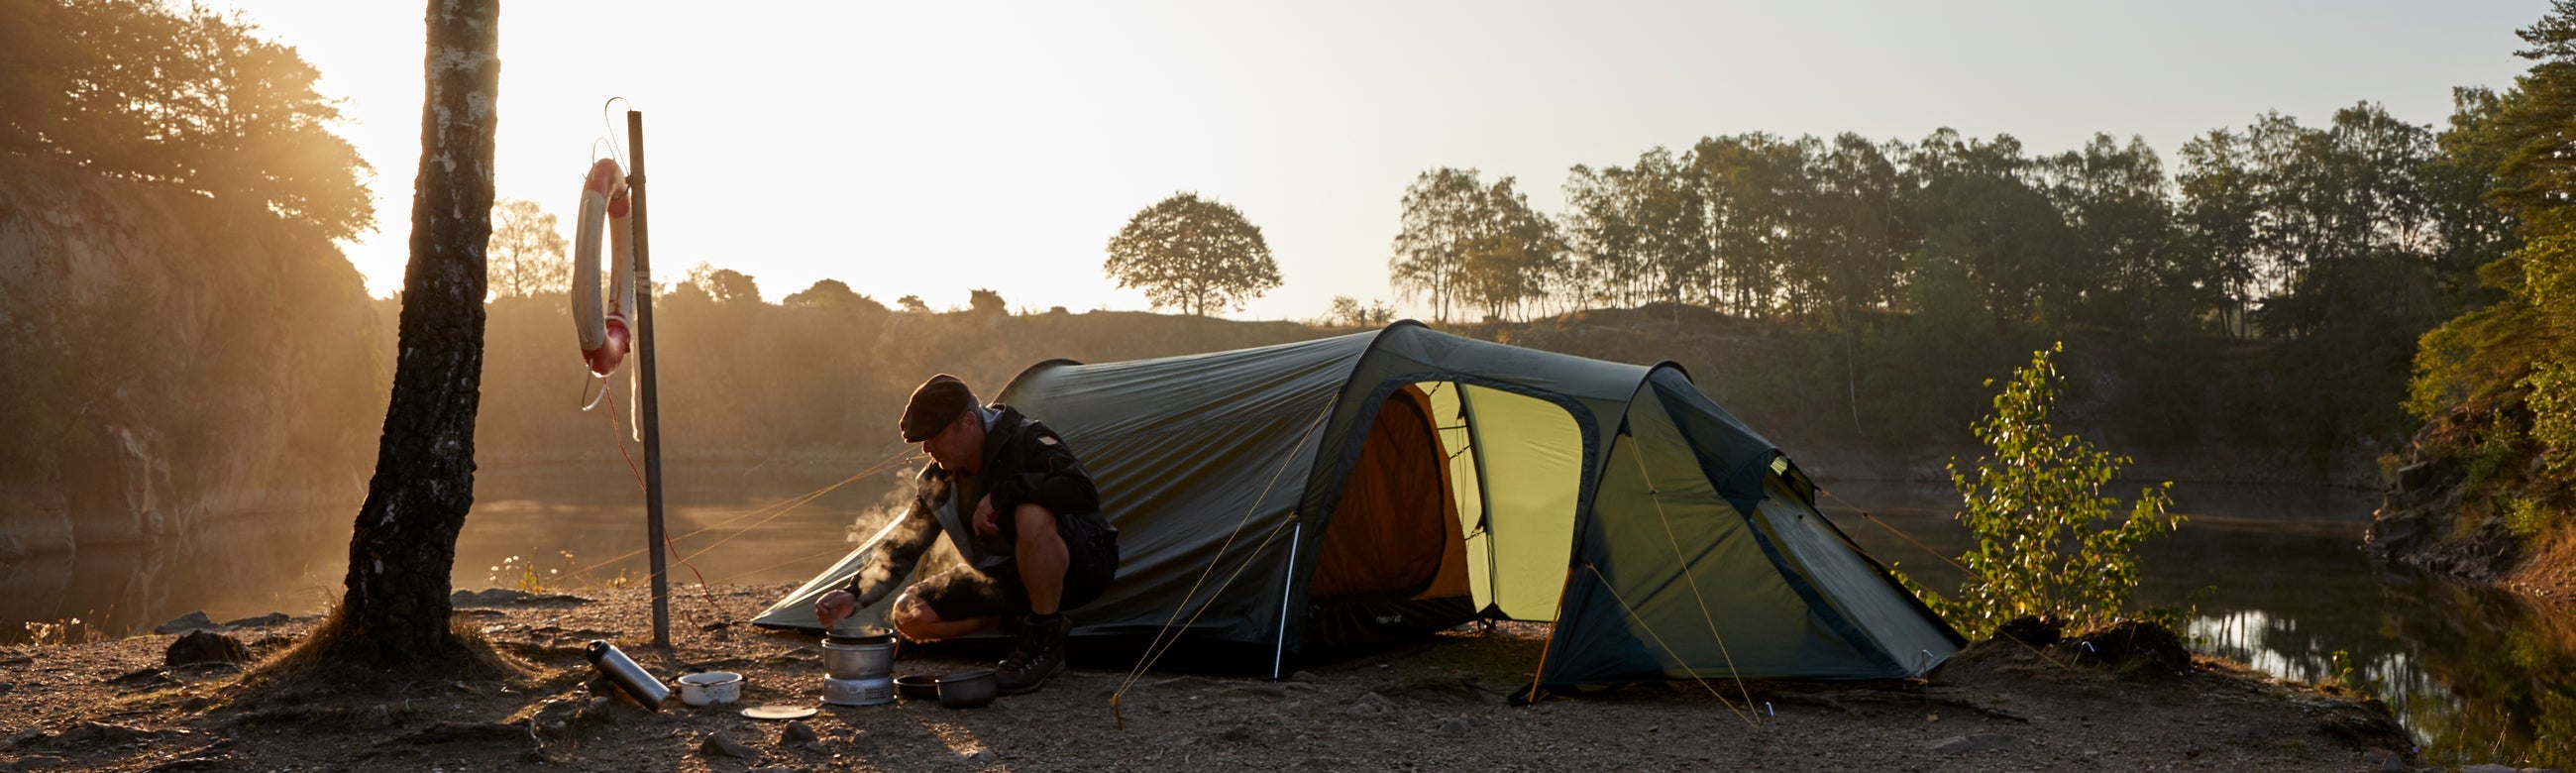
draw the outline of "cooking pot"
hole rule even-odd
[[[828,636],[823,643],[827,673],[831,678],[846,679],[874,679],[891,675],[896,645],[891,635],[863,637]]]

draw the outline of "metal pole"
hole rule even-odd
[[[1295,522],[1286,570],[1283,574],[1283,595],[1277,648],[1275,649],[1272,679],[1276,681],[1284,677],[1284,644],[1288,629],[1290,606],[1296,572],[1296,559],[1299,542],[1302,536],[1302,520]]]
[[[666,539],[663,511],[660,437],[658,423],[657,378],[654,344],[656,336],[652,305],[653,285],[650,279],[646,198],[645,151],[642,114],[631,109],[627,114],[631,166],[628,182],[632,200],[634,266],[637,304],[636,337],[640,371],[638,404],[644,444],[652,612],[654,633],[653,646],[661,649],[670,647],[667,574]]]

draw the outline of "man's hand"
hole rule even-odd
[[[815,613],[823,628],[830,629],[839,621],[856,613],[858,604],[856,596],[845,590],[833,590],[816,599],[814,606]]]
[[[973,530],[980,536],[999,536],[998,514],[991,502],[990,495],[985,495],[977,504],[971,521]]]

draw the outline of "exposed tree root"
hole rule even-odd
[[[378,662],[381,655],[349,631],[346,619],[336,610],[320,621],[302,641],[248,668],[230,691],[229,703],[258,703],[262,698],[290,696],[316,689],[387,688],[417,682],[497,681],[520,683],[544,677],[544,669],[534,668],[496,648],[478,632],[461,623],[451,627],[444,651],[395,663]]]

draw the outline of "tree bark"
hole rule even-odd
[[[456,541],[472,502],[475,426],[479,397],[487,283],[485,251],[494,196],[492,165],[498,76],[498,0],[430,0],[427,15],[426,92],[407,270],[401,303],[397,369],[368,496],[356,520],[340,622],[348,654],[388,666],[446,654],[451,649],[449,591]]]

